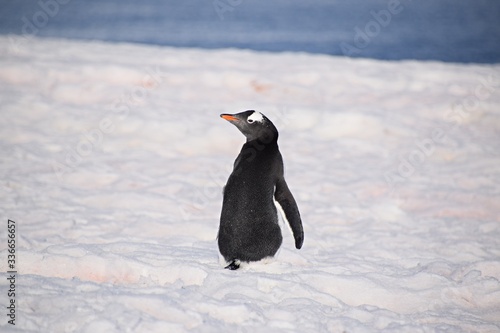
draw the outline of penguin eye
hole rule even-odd
[[[247,119],[247,122],[251,124],[252,123],[255,121],[252,119]]]

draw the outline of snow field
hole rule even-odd
[[[45,39],[35,39],[14,52],[7,46],[7,37],[0,37],[1,145],[1,215],[18,223],[19,303],[17,328],[27,332],[158,332],[162,331],[231,332],[374,332],[498,332],[500,315],[499,141],[500,67],[496,65],[463,65],[432,62],[388,62],[291,53],[265,53],[231,50],[216,51]],[[239,132],[218,117],[220,113],[233,113],[252,108],[264,113],[278,127],[287,181],[298,203],[304,223],[305,241],[301,251],[294,250],[291,233],[283,226],[284,243],[276,259],[267,262],[251,264],[236,272],[225,271],[219,262],[216,238],[224,184],[244,138]],[[6,257],[6,242],[1,242],[2,259]],[[3,331],[11,328],[1,321]]]

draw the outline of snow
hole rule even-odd
[[[9,36],[0,37],[1,151],[1,210],[3,218],[17,221],[18,262],[16,330],[27,332],[256,332],[500,332],[500,225],[498,204],[500,193],[500,66],[408,61],[394,62],[292,53],[277,54],[238,50],[203,50],[34,38],[17,49],[9,47]],[[295,250],[292,234],[284,227],[282,248],[274,260],[247,265],[237,271],[224,270],[219,261],[216,240],[223,188],[244,138],[218,116],[222,113],[235,113],[250,109],[258,110],[271,119],[280,131],[279,145],[285,161],[286,178],[300,208],[306,237],[302,250]],[[6,272],[6,238],[2,235],[0,267]],[[2,314],[2,333],[12,329]],[[8,299],[2,291],[2,305]],[[0,278],[5,291],[6,278]]]

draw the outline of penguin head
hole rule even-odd
[[[274,125],[266,116],[259,112],[253,110],[249,110],[235,114],[222,114],[219,116],[230,122],[238,128],[245,136],[248,142],[255,140],[258,140],[262,143],[269,143],[278,139],[278,131]]]

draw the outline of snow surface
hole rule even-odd
[[[1,211],[4,220],[16,220],[18,245],[17,320],[15,329],[27,332],[441,332],[500,332],[500,309],[500,65],[462,65],[433,62],[395,62],[288,53],[277,54],[230,50],[205,50],[42,39],[32,39],[18,48],[9,47],[9,37],[0,37],[0,77]],[[302,250],[295,250],[291,233],[283,227],[284,243],[275,261],[251,264],[237,271],[224,270],[220,263],[216,241],[223,186],[245,137],[219,117],[219,113],[234,113],[249,109],[261,110],[280,130],[280,146],[285,162],[287,181],[298,203],[304,223],[305,241]],[[0,266],[6,272],[6,238],[2,235]],[[1,277],[1,304],[6,305],[6,279]],[[12,329],[3,315],[0,324],[3,333]]]

